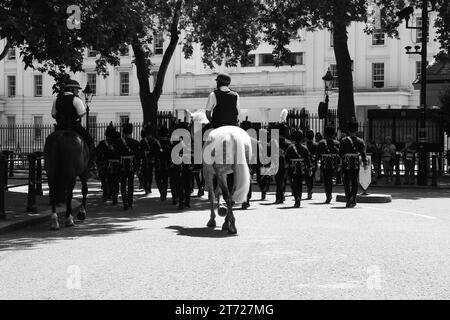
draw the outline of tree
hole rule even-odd
[[[347,121],[355,116],[355,109],[351,60],[347,44],[348,39],[347,28],[352,22],[361,22],[366,23],[365,31],[369,34],[375,30],[374,25],[371,21],[377,11],[380,20],[381,30],[391,36],[398,36],[397,28],[401,22],[396,14],[407,5],[404,0],[375,0],[371,1],[363,0],[269,0],[264,2],[261,26],[265,36],[264,40],[274,45],[274,55],[278,64],[281,64],[283,59],[290,52],[285,48],[296,34],[300,28],[309,31],[327,29],[333,32],[333,46],[336,60],[339,79],[339,90],[338,107],[339,127],[345,130]],[[447,0],[436,0],[435,4],[440,17],[437,21],[436,26],[440,35],[439,39],[442,45],[449,47],[449,42],[450,23],[448,18],[450,14],[449,4]],[[411,4],[419,8],[423,0],[412,0]]]

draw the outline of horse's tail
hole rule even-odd
[[[242,203],[247,201],[247,195],[249,191],[251,180],[249,167],[248,162],[251,157],[251,142],[249,136],[245,134],[236,139],[236,137],[233,137],[235,144],[236,149],[235,160],[236,161],[234,173],[234,181],[235,189],[232,198],[236,203]]]

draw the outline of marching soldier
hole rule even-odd
[[[172,148],[169,135],[169,130],[164,126],[159,129],[159,152],[157,153],[155,167],[155,177],[157,186],[160,192],[160,200],[164,202],[167,198],[168,181],[171,161],[171,148]]]
[[[314,174],[317,167],[316,152],[317,154],[317,146],[318,144],[313,141],[315,135],[313,130],[306,130],[305,134],[306,140],[306,146],[308,150],[310,155],[311,169],[311,174],[309,174],[305,176],[305,180],[307,188],[307,194],[308,194],[307,198],[308,200],[312,199],[313,188],[314,180]]]
[[[286,169],[287,165],[285,159],[285,154],[287,149],[291,142],[287,139],[288,135],[288,128],[285,122],[281,122],[276,126],[279,130],[279,164],[278,171],[275,176],[276,186],[276,199],[275,204],[280,204],[284,203],[285,197],[284,192],[285,194],[287,176],[286,173]]]
[[[173,166],[174,174],[173,173],[174,183],[172,186],[176,189],[175,195],[178,201],[178,209],[190,208],[191,186],[193,175],[193,150],[190,145],[185,144],[183,140],[179,141],[172,146],[174,147],[179,144],[184,144],[186,145],[187,152],[191,158],[191,163],[185,163],[184,161],[180,164]],[[185,122],[181,122],[178,126],[179,129],[184,129],[189,130],[189,123]],[[180,149],[180,156],[182,156],[181,151]]]
[[[117,138],[117,134],[116,130],[111,122],[105,131],[105,139],[99,142],[99,143],[95,150],[96,152],[96,158],[97,166],[99,171],[99,175],[103,192],[102,198],[105,203],[109,197],[113,200],[113,204],[117,204],[117,191],[112,183],[112,178],[111,174],[112,166],[113,161],[119,162],[119,157],[117,149],[115,143],[115,139]],[[117,170],[116,175],[119,174]]]
[[[160,150],[159,144],[153,136],[152,129],[150,125],[145,125],[143,129],[144,133],[144,137],[140,140],[141,160],[141,164],[140,168],[142,171],[142,177],[143,187],[146,195],[151,194],[151,189],[153,178],[153,173],[154,165],[156,161],[156,157]]]
[[[269,190],[272,176],[269,174],[269,170],[271,163],[262,165],[259,152],[257,152],[257,161],[256,170],[257,180],[261,193],[261,200],[266,200],[266,195]],[[258,147],[262,147],[267,149],[267,155],[271,154],[270,146],[271,146],[270,140],[271,142],[270,130],[267,134],[267,143],[263,144],[261,140],[258,141]],[[261,129],[260,134],[263,130],[268,131],[265,129]]]
[[[324,179],[324,186],[326,197],[325,203],[328,204],[332,201],[332,184],[333,176],[339,164],[339,148],[340,144],[335,138],[335,131],[333,127],[326,127],[325,130],[325,139],[323,139],[319,142],[317,150],[317,159],[321,159],[321,167]]]
[[[243,203],[242,204],[242,209],[246,209],[250,207],[250,202],[252,195],[252,178],[257,169],[255,165],[249,164],[248,164],[250,171],[250,181],[249,190],[247,196],[247,201]],[[246,120],[244,121],[242,121],[242,123],[240,125],[241,128],[246,131],[250,129],[252,127],[252,123],[250,121]],[[255,138],[250,138],[253,139]]]
[[[302,183],[304,176],[308,174],[311,169],[310,155],[308,150],[306,146],[302,144],[303,137],[303,133],[301,130],[297,130],[292,133],[291,138],[294,142],[286,149],[286,161],[288,164],[288,173],[290,180],[291,186],[295,201],[294,207],[299,208],[301,203],[302,191]]]
[[[120,164],[121,172],[120,176],[121,188],[121,192],[124,210],[127,210],[133,206],[134,181],[134,177],[140,161],[140,154],[141,154],[139,142],[131,137],[132,135],[133,127],[131,123],[124,123],[122,126],[123,137],[118,140],[118,146],[120,157]]]
[[[358,129],[358,123],[354,119],[348,122],[348,129],[349,135],[342,139],[339,151],[339,153],[342,159],[342,166],[346,199],[346,207],[351,208],[356,206],[356,199],[358,187],[358,176],[360,165],[359,157],[360,155],[365,168],[367,164],[364,141],[356,136],[356,133]]]

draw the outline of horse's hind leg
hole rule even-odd
[[[88,191],[87,182],[86,178],[82,177],[80,177],[82,188],[82,204],[80,207],[77,217],[77,219],[81,220],[85,220],[86,216],[86,205],[87,195]]]
[[[71,204],[73,196],[73,189],[75,185],[75,180],[72,182],[68,183],[67,187],[66,206],[66,218],[65,225],[66,227],[70,227],[74,226],[73,216],[72,213],[72,209]]]
[[[58,216],[56,212],[56,197],[55,192],[53,186],[50,191],[50,200],[52,209],[51,220],[51,230],[59,230],[60,226],[59,228]]]
[[[226,177],[222,176],[218,179],[223,195],[226,200],[227,210],[227,214],[225,218],[224,224],[222,226],[222,230],[226,230],[230,233],[232,234],[236,234],[237,232],[235,224],[235,218],[232,211],[232,198],[228,188],[227,181]]]
[[[216,227],[215,214],[214,207],[215,199],[215,195],[212,176],[208,174],[205,178],[207,179],[206,184],[208,187],[208,196],[210,204],[210,209],[211,213],[210,215],[210,219],[207,224],[207,227],[214,228]]]

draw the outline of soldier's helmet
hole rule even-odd
[[[154,132],[152,132],[152,128],[150,124],[147,124],[143,126],[143,131],[144,135],[150,135]]]
[[[351,120],[347,122],[347,127],[349,132],[353,133],[358,131],[358,123],[355,118],[356,117],[354,117],[353,116]]]
[[[133,125],[130,123],[123,123],[122,126],[122,130],[124,134],[132,134],[133,130]]]
[[[246,131],[250,129],[251,127],[252,129],[252,123],[250,121],[246,120],[242,122],[241,121],[240,127],[244,130]]]
[[[279,122],[276,128],[280,130],[279,131],[280,136],[287,137],[288,135],[288,130],[289,132],[288,128],[289,129],[286,123],[282,122],[280,124]]]
[[[305,134],[306,138],[310,140],[314,139],[314,137],[315,135],[313,130],[309,129],[307,130],[306,130]]]
[[[335,131],[334,127],[328,126],[330,127],[326,127],[324,131],[325,136],[332,137],[335,135]]]
[[[106,129],[105,132],[105,136],[108,138],[113,138],[113,136],[116,131],[116,130],[112,122],[110,122],[110,123]]]
[[[292,133],[290,138],[295,142],[301,142],[304,136],[303,131],[299,129],[297,130],[296,130]]]
[[[224,73],[219,73],[216,79],[215,79],[220,87],[220,85],[229,86],[231,82],[231,78],[228,74]]]
[[[64,83],[64,87],[62,87],[66,90],[67,89],[74,88],[78,89],[82,89],[79,83],[75,80],[70,79],[68,80]]]

